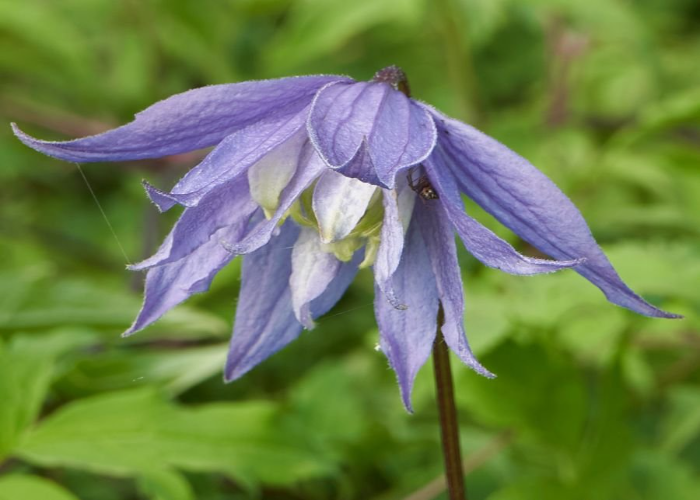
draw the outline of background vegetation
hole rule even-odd
[[[487,131],[536,163],[576,201],[614,264],[632,287],[660,306],[687,316],[683,321],[650,320],[610,305],[594,287],[572,272],[528,278],[503,275],[461,255],[467,298],[466,326],[479,358],[500,377],[491,382],[454,365],[470,499],[507,500],[593,499],[666,500],[698,498],[700,460],[700,7],[696,0],[61,0],[0,0],[0,473],[0,500],[134,500],[440,498],[441,461],[430,368],[421,371],[415,393],[416,415],[406,415],[384,356],[373,349],[378,335],[373,316],[371,275],[362,274],[339,305],[311,332],[237,382],[224,386],[221,374],[238,289],[239,267],[235,263],[216,279],[211,292],[194,298],[148,330],[127,340],[119,337],[139,309],[142,276],[124,271],[125,260],[137,261],[153,251],[173,220],[150,205],[140,187],[142,177],[165,189],[197,161],[196,155],[125,164],[91,165],[83,168],[126,253],[121,252],[75,165],[50,160],[24,147],[10,135],[9,121],[45,139],[81,136],[129,121],[135,112],[166,96],[200,85],[309,73],[340,73],[367,80],[379,68],[396,63],[407,71],[416,96]],[[497,225],[492,226],[525,252],[531,250]]]

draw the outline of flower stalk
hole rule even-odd
[[[459,438],[459,428],[454,397],[454,390],[448,349],[441,332],[444,315],[442,307],[440,307],[437,319],[437,332],[433,347],[433,362],[435,379],[437,404],[440,423],[440,429],[449,500],[466,500],[466,494]]]

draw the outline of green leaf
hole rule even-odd
[[[629,494],[628,479],[631,461],[635,456],[635,443],[630,421],[635,410],[631,408],[628,389],[622,385],[618,367],[613,367],[610,371],[602,374],[591,389],[591,397],[576,409],[585,419],[585,432],[581,432],[577,441],[568,453],[552,453],[550,445],[542,447],[548,440],[542,436],[536,441],[523,444],[521,451],[528,457],[516,464],[518,476],[514,481],[507,480],[504,488],[488,498],[492,500],[553,500],[557,499],[578,500],[588,500],[593,490],[597,500],[611,500],[621,498],[638,498]],[[526,378],[522,384],[521,391],[528,396],[536,399],[540,389],[537,385],[531,386]],[[562,403],[555,393],[550,405],[543,405],[548,409],[559,409]],[[546,429],[551,423],[544,414],[541,426]],[[511,393],[501,393],[496,397],[511,398]],[[563,412],[559,411],[558,418],[568,418]],[[542,398],[547,402],[548,394]],[[513,411],[519,410],[516,406]]]
[[[616,352],[620,337],[629,325],[629,317],[626,312],[601,300],[600,306],[584,308],[588,312],[571,316],[571,321],[562,321],[560,326],[556,329],[558,338],[565,347],[576,353],[577,356],[598,366],[604,365],[610,362]]]
[[[700,436],[700,388],[690,386],[672,387],[669,397],[669,411],[664,421],[661,437],[661,449],[672,454],[678,454],[695,439]]]
[[[210,346],[195,346],[170,349],[147,350],[130,348],[107,351],[98,357],[86,357],[78,362],[73,370],[62,379],[62,384],[93,392],[133,388],[137,385],[156,385],[163,388],[173,395],[180,394],[208,378],[221,374],[227,351],[226,344],[215,344]]]
[[[460,25],[464,24],[467,27],[462,31],[469,36],[470,41],[476,46],[481,46],[491,42],[497,31],[505,24],[507,17],[507,0],[458,0],[458,9],[455,9],[455,14],[459,15],[459,21]]]
[[[384,2],[377,2],[373,0],[357,0],[350,2],[343,0],[304,0],[293,3],[289,21],[276,38],[269,52],[269,67],[278,72],[320,56],[336,49],[351,38],[374,26],[385,24],[411,25],[419,20],[422,9],[422,0],[388,0]]]
[[[645,107],[641,113],[639,126],[623,132],[618,139],[625,144],[631,142],[643,140],[650,135],[659,133],[671,128],[684,125],[697,126],[700,122],[700,91],[697,87],[672,94],[668,97],[658,102],[654,102]]]
[[[345,363],[322,363],[291,389],[290,400],[293,411],[289,416],[290,425],[322,448],[333,448],[333,444],[358,442],[365,424],[358,416],[362,414],[361,402],[358,398],[353,379],[354,375]]]
[[[579,349],[587,337],[577,340],[573,337],[581,332],[585,325],[591,325],[592,319],[601,315],[606,318],[595,327],[591,341],[595,346],[598,342],[604,342],[600,347],[605,348],[605,335],[616,336],[623,324],[635,317],[648,328],[684,328],[682,322],[662,322],[636,317],[633,312],[614,308],[598,289],[575,272],[567,270],[555,274],[526,277],[514,277],[506,275],[492,276],[506,291],[498,298],[507,306],[508,314],[513,322],[518,322],[538,330],[549,329],[562,333],[567,342]],[[656,305],[671,309],[673,305],[670,300],[681,299],[692,304],[697,302],[697,284],[700,280],[700,266],[696,250],[692,245],[663,242],[653,243],[629,243],[604,246],[604,250],[622,277],[632,289]],[[590,344],[584,351],[594,348]]]
[[[46,479],[36,476],[20,474],[12,474],[0,478],[0,500],[80,500],[76,496],[55,483]]]
[[[509,482],[506,486],[488,497],[488,500],[561,500],[565,498],[568,500],[573,500],[564,487],[551,480],[549,481],[543,478],[527,478]]]
[[[627,148],[609,151],[603,160],[605,170],[611,182],[620,182],[630,186],[638,186],[659,197],[672,197],[673,177],[667,165],[663,164],[668,161],[658,155],[651,155],[647,153],[636,153]],[[664,166],[668,168],[659,168]],[[619,195],[619,187],[617,189]]]
[[[34,422],[41,408],[53,374],[56,357],[61,353],[85,343],[85,337],[76,332],[58,332],[40,337],[19,335],[4,344],[0,340],[0,399],[2,403],[0,407],[0,457],[4,456],[12,450],[26,429]]]
[[[466,331],[470,333],[469,340],[472,350],[479,356],[502,342],[507,335],[512,324],[512,320],[507,301],[502,300],[501,296],[486,290],[475,290],[467,286],[465,290],[466,295],[464,321]],[[467,279],[464,283],[470,283]]]
[[[162,463],[157,431],[159,421],[171,414],[172,408],[151,389],[139,389],[78,400],[63,407],[46,419],[29,434],[17,451],[20,456],[31,462],[45,466],[70,466],[95,472],[121,476],[135,475],[141,470],[148,470],[155,464]]]
[[[1,1],[0,6],[0,28],[14,36],[16,45],[25,44],[34,51],[32,66],[39,67],[47,65],[51,66],[61,60],[63,72],[75,72],[73,76],[83,74],[85,65],[78,64],[82,60],[90,60],[90,53],[84,45],[80,43],[81,38],[76,25],[66,16],[57,15],[54,8],[38,8],[30,2],[19,4],[9,1]]]
[[[630,474],[631,489],[635,491],[634,497],[630,496],[629,498],[638,498],[642,500],[665,500],[669,499],[680,500],[695,500],[700,490],[700,482],[690,466],[660,453],[646,452],[635,455]]]
[[[638,293],[655,296],[679,297],[696,303],[700,303],[697,292],[697,283],[700,283],[700,262],[697,248],[691,245],[668,242],[652,243],[622,244],[609,247],[607,253],[621,275],[631,277],[635,280],[631,284]]]
[[[600,373],[595,381],[594,391],[588,403],[585,440],[583,440],[575,456],[576,468],[573,484],[576,491],[583,494],[578,497],[584,500],[587,492],[596,491],[597,498],[619,498],[614,494],[623,479],[630,460],[639,446],[632,431],[632,423],[637,412],[631,402],[631,393],[624,383],[621,371],[617,365],[613,365],[608,371]]]
[[[331,467],[315,456],[305,443],[292,440],[281,431],[277,419],[278,409],[274,404],[257,402],[211,404],[192,409],[176,407],[168,403],[153,389],[145,388],[87,398],[71,403],[48,418],[29,435],[17,453],[26,460],[44,466],[69,466],[99,473],[121,476],[139,476],[143,470],[150,471],[155,464],[195,471],[226,473],[245,484],[253,484],[259,481],[278,484],[289,484],[301,479],[329,474]]]
[[[622,354],[621,365],[621,369],[626,382],[637,390],[637,392],[644,396],[650,396],[656,387],[656,383],[654,371],[642,353],[639,349],[625,349]]]
[[[556,352],[547,352],[541,346],[534,344],[518,345],[508,340],[481,358],[481,363],[498,376],[491,380],[466,371],[459,371],[457,398],[460,404],[464,406],[480,421],[490,426],[511,428],[520,434],[539,440],[557,449],[564,451],[575,449],[581,434],[586,415],[586,395],[581,376],[571,364],[570,359]]]
[[[3,272],[0,277],[0,330],[50,329],[61,326],[80,325],[109,329],[116,332],[126,329],[136,316],[140,307],[141,299],[126,293],[124,289],[111,289],[100,282],[73,278],[56,279],[55,273],[45,266],[35,266],[22,269]],[[146,332],[130,339],[126,342],[138,342],[159,337],[195,338],[228,335],[229,327],[227,322],[215,315],[184,306],[178,307]]]
[[[295,441],[293,437],[285,434],[279,426],[276,406],[260,402],[247,402],[238,404],[211,404],[194,409],[180,411],[171,418],[164,420],[159,432],[163,442],[163,455],[167,462],[192,471],[217,471],[227,473],[246,484],[252,484],[259,481],[272,484],[291,484],[301,479],[326,475],[333,472],[333,467],[315,455],[306,443]]]
[[[141,490],[152,500],[192,500],[195,498],[191,487],[183,475],[173,470],[159,469],[142,472],[138,482]]]
[[[514,322],[530,326],[539,330],[550,328],[554,329],[567,320],[571,320],[572,316],[586,315],[601,306],[609,307],[601,293],[592,285],[573,271],[566,270],[555,274],[533,276],[529,277],[514,277],[507,275],[498,275],[493,278],[501,283],[507,282],[506,292],[501,297],[508,307],[508,314]]]

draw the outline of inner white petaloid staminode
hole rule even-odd
[[[369,267],[374,263],[379,246],[384,216],[384,206],[386,202],[396,203],[400,221],[406,233],[416,197],[403,175],[397,179],[396,188],[392,190],[382,189],[354,178],[347,177],[329,168],[321,173],[311,185],[305,190],[286,214],[280,224],[290,215],[300,227],[317,231],[320,248],[325,252],[333,254],[341,261],[348,262],[360,248],[366,247],[364,260],[359,267]],[[300,130],[248,169],[248,179],[252,198],[259,204],[269,220],[278,208],[281,194],[299,168],[304,168],[302,159],[307,140],[306,130]]]

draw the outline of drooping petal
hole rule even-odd
[[[177,199],[168,193],[161,190],[153,186],[144,179],[142,183],[147,195],[151,201],[157,208],[160,212],[164,212],[168,210],[178,203]]]
[[[312,204],[314,213],[318,222],[320,235],[324,243],[329,243],[343,239],[353,230],[364,214],[377,187],[354,178],[346,177],[335,171],[327,170],[320,177],[314,189]]]
[[[452,174],[440,160],[442,155],[437,151],[438,145],[430,160],[424,162],[427,174],[433,187],[438,191],[440,198],[431,205],[431,209],[435,209],[441,217],[445,217],[450,220],[469,252],[486,265],[516,275],[528,275],[548,273],[580,265],[585,259],[559,261],[534,258],[519,254],[510,244],[499,237],[490,230],[465,213],[459,192]]]
[[[257,208],[250,195],[247,181],[244,176],[218,188],[208,195],[199,205],[185,209],[183,213],[159,249],[154,255],[139,263],[129,266],[130,270],[138,271],[174,262],[186,256],[209,240],[220,228],[227,226],[238,226],[247,224],[250,218]],[[243,236],[243,231],[234,233]]]
[[[569,259],[586,258],[585,262],[574,269],[602,290],[609,301],[644,315],[657,317],[676,318],[680,316],[663,311],[648,303],[632,291],[620,278],[594,239],[582,215],[569,199],[543,174],[527,161],[494,139],[471,127],[431,110],[439,127],[440,143],[445,153],[446,162],[454,173],[462,190],[502,223],[541,251],[557,259]]]
[[[304,123],[306,114],[302,112],[280,120],[259,122],[228,136],[197,166],[192,169],[174,186],[169,194],[148,187],[149,195],[162,211],[168,209],[177,203],[186,206],[195,206],[211,191],[245,174],[249,169],[269,156],[293,158],[295,164],[305,136]]]
[[[194,294],[206,291],[216,274],[235,257],[222,246],[221,239],[237,239],[244,228],[240,223],[219,229],[212,237],[186,256],[176,261],[157,267],[148,270],[146,280],[143,306],[137,318],[133,324],[123,335],[129,335],[141,330],[155,321],[168,311]]]
[[[435,277],[419,225],[414,221],[410,226],[399,265],[393,274],[393,286],[407,305],[402,309],[398,309],[386,299],[378,284],[375,288],[375,313],[380,333],[380,344],[397,376],[404,404],[408,411],[412,412],[411,399],[412,386],[418,371],[429,357],[437,329],[436,322],[439,304],[438,294]]]
[[[209,86],[192,90],[167,98],[138,113],[131,123],[101,134],[69,141],[42,141],[26,135],[13,124],[13,129],[18,138],[28,146],[47,155],[73,162],[119,161],[161,157],[185,152],[214,145],[234,132],[262,120],[277,119],[296,114],[308,105],[319,88],[331,82],[352,80],[345,77],[333,76],[307,76]]]
[[[309,116],[308,125],[309,136],[326,163],[346,176],[391,189],[397,172],[420,162],[428,156],[435,145],[436,137],[435,125],[429,113],[403,94],[385,83],[369,82],[352,83],[338,82],[326,85],[315,97]]]
[[[400,295],[396,293],[392,280],[393,276],[399,265],[404,245],[404,235],[409,224],[414,206],[416,195],[408,187],[407,182],[403,180],[398,182],[395,190],[383,190],[383,201],[384,213],[378,250],[373,269],[376,283],[389,302],[397,309],[402,309],[406,307]]]
[[[324,292],[339,270],[341,263],[334,255],[323,251],[319,235],[313,228],[303,228],[292,252],[292,271],[289,283],[291,288],[293,309],[297,320],[308,329],[312,329],[314,325],[309,304]]]
[[[463,322],[464,304],[462,283],[453,232],[449,221],[435,210],[417,204],[412,217],[418,222],[427,250],[428,255],[435,278],[439,296],[444,312],[444,323],[441,329],[446,342],[452,351],[468,366],[480,374],[489,377],[494,376],[477,361],[470,348],[465,334]]]
[[[262,361],[279,350],[298,337],[302,330],[302,325],[296,320],[293,309],[289,281],[292,269],[291,260],[292,248],[300,230],[290,219],[280,229],[278,235],[271,239],[269,243],[258,250],[244,257],[242,269],[241,284],[233,332],[225,370],[225,381],[231,381],[240,377]]]
[[[312,182],[328,168],[315,151],[311,144],[307,143],[301,150],[299,164],[293,177],[281,194],[278,208],[273,216],[268,220],[262,220],[240,241],[236,243],[226,244],[227,249],[234,254],[246,254],[256,250],[268,242],[276,226],[302,192],[312,184]]]

